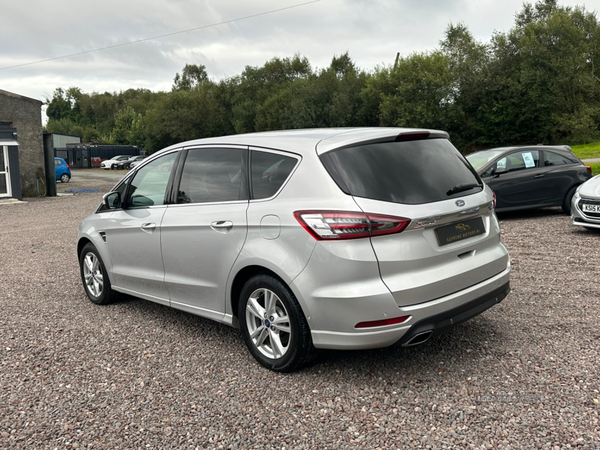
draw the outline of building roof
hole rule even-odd
[[[35,103],[40,105],[40,107],[43,103],[42,101],[28,97],[21,95],[13,93],[0,89],[0,95],[2,95],[19,99]]]

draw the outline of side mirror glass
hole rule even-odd
[[[112,193],[108,193],[103,196],[103,202],[105,209],[116,209],[121,207],[121,197],[119,192],[110,192]]]

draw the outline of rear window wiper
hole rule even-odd
[[[468,183],[466,184],[460,184],[455,186],[447,192],[448,197],[449,196],[460,192],[466,191],[477,187],[483,187],[479,184],[475,183]]]

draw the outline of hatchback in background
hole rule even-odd
[[[280,131],[204,139],[177,144],[156,153],[126,175],[104,199],[95,212],[80,223],[77,247],[82,283],[91,302],[107,305],[121,292],[163,304],[240,328],[249,350],[259,363],[275,371],[291,371],[307,363],[318,349],[365,349],[386,347],[396,343],[406,346],[421,344],[440,331],[470,319],[501,301],[509,291],[510,258],[500,239],[499,223],[495,214],[493,194],[442,131],[387,128]]]
[[[117,155],[119,156],[115,156],[110,159],[102,161],[100,167],[107,170],[114,169],[116,169],[116,166],[119,162],[128,160],[131,156],[132,155]]]
[[[496,195],[497,212],[547,207],[561,206],[565,214],[570,214],[572,198],[578,186],[591,177],[591,168],[585,165],[573,154],[568,146],[539,146],[506,147],[480,151],[466,156],[468,160],[486,184],[490,186]]]
[[[65,160],[61,158],[56,157],[54,158],[55,168],[55,176],[57,181],[59,180],[63,183],[68,183],[71,178],[71,172],[69,167]]]
[[[573,225],[582,226],[590,230],[600,230],[600,175],[597,175],[579,186],[573,197],[571,210]]]
[[[138,156],[134,156],[130,157],[126,160],[118,161],[114,168],[118,170],[122,170],[125,169],[127,170],[131,168],[133,163],[136,162],[142,161],[145,157],[146,156],[139,155]]]

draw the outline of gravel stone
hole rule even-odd
[[[511,294],[501,303],[481,315],[417,347],[354,352],[324,351],[309,367],[291,374],[276,374],[259,366],[248,353],[238,330],[130,296],[110,306],[97,306],[88,301],[81,285],[75,247],[78,222],[95,209],[102,196],[124,172],[116,173],[102,181],[88,182],[93,172],[74,171],[73,182],[58,188],[91,187],[102,191],[0,205],[0,448],[15,449],[342,449],[346,448],[499,449],[600,449],[600,353],[600,281],[600,234],[574,227],[559,208],[501,215],[502,237],[512,256]]]

